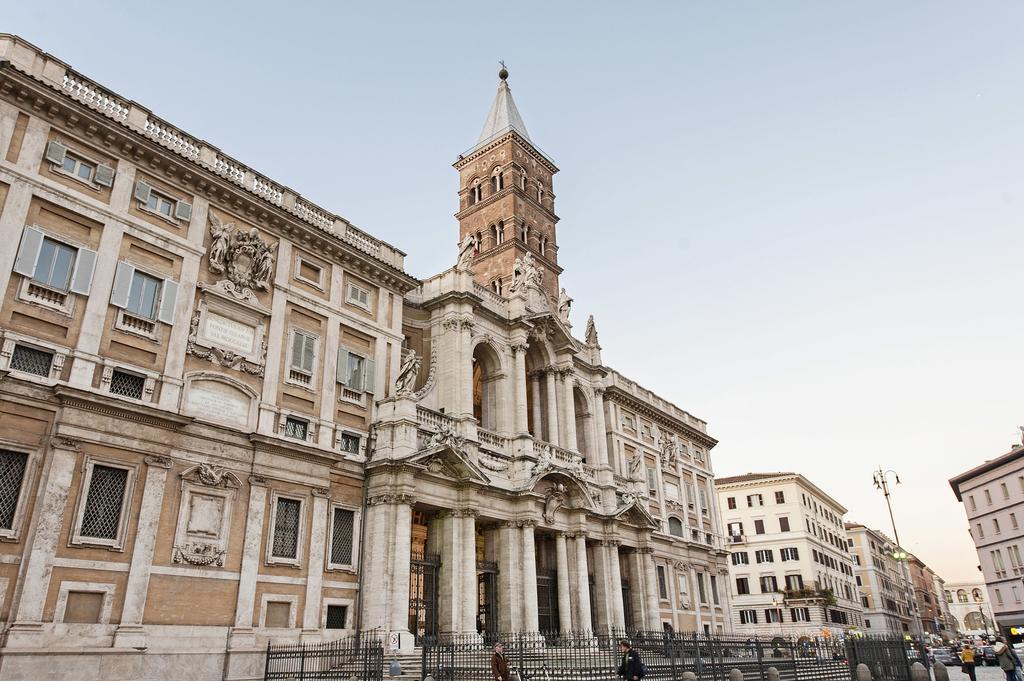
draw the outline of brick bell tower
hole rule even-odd
[[[454,163],[460,178],[458,219],[460,228],[460,246],[471,234],[476,241],[476,255],[473,261],[472,272],[477,282],[504,296],[508,295],[515,260],[531,253],[536,265],[543,270],[543,289],[549,297],[558,299],[558,276],[562,270],[557,263],[556,216],[551,178],[559,170],[550,159],[533,144],[513,99],[507,80],[509,73],[503,66],[498,75],[500,80],[497,93],[477,143]]]

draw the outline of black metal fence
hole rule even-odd
[[[265,681],[349,681],[353,676],[361,681],[381,681],[383,674],[384,648],[382,639],[377,635],[361,635],[324,643],[277,646],[268,643],[265,667]]]
[[[693,672],[699,681],[728,681],[730,670],[739,669],[746,681],[767,681],[769,668],[775,667],[782,681],[850,681],[854,676],[857,663],[864,662],[872,670],[874,681],[910,681],[910,664],[916,661],[928,662],[920,645],[902,638],[863,637],[800,639],[776,637],[768,641],[754,638],[715,636],[690,633],[641,631],[629,633],[517,634],[499,635],[485,639],[479,636],[458,636],[424,641],[421,672],[437,681],[494,681],[489,666],[494,642],[502,641],[511,666],[522,681],[612,681],[617,679],[621,656],[618,645],[621,638],[628,638],[646,666],[648,681],[678,681],[684,672]]]

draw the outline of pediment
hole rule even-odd
[[[613,513],[612,517],[625,523],[640,527],[654,530],[660,528],[660,522],[652,516],[648,510],[641,504],[638,498],[633,495],[624,495],[624,500]]]
[[[429,446],[414,455],[409,459],[409,463],[421,466],[429,472],[462,481],[474,481],[484,483],[489,483],[490,479],[479,465],[468,458],[462,450],[456,448],[449,444],[441,444]]]
[[[527,318],[534,326],[531,332],[535,337],[544,338],[553,345],[556,350],[565,349],[570,349],[575,353],[583,347],[574,339],[566,326],[556,315],[549,313],[541,313]]]

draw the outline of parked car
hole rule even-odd
[[[959,655],[947,648],[934,648],[932,652],[932,660],[937,663],[941,663],[945,666],[959,666],[961,662]]]
[[[1024,656],[1024,642],[1020,643],[1013,643],[1012,647],[1015,653],[1017,653],[1018,657]]]
[[[976,666],[998,666],[998,660],[993,648],[990,646],[982,646],[977,652],[981,654],[976,654]]]

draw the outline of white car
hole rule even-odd
[[[1024,655],[1024,642],[1020,643],[1014,643],[1011,648],[1016,652],[1018,656]]]

